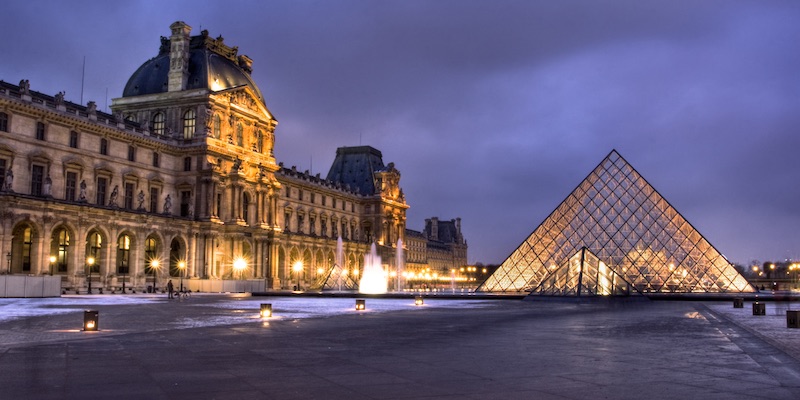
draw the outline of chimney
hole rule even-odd
[[[170,40],[170,67],[168,77],[168,91],[170,92],[186,90],[188,81],[188,69],[189,57],[190,37],[191,27],[182,21],[178,21],[169,26],[172,33]]]
[[[436,241],[440,240],[439,239],[438,231],[439,225],[438,217],[432,217],[431,222],[431,239]]]

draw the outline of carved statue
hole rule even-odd
[[[232,172],[239,172],[241,169],[242,165],[242,161],[241,159],[237,157],[234,161],[231,171]]]
[[[137,197],[138,203],[137,209],[139,210],[143,210],[144,209],[143,205],[145,200],[145,195],[143,191],[141,189]]]
[[[6,172],[4,180],[3,189],[3,190],[7,191],[12,192],[13,179],[13,175],[12,168],[9,167]]]
[[[21,94],[30,94],[30,85],[29,80],[25,79],[24,79],[20,81],[19,85]]]
[[[66,92],[62,91],[56,94],[54,98],[55,102],[55,103],[57,106],[64,105],[64,101],[65,93]]]
[[[96,102],[94,101],[89,101],[87,104],[87,113],[91,115],[94,114],[96,114],[97,109]]]
[[[45,178],[45,180],[43,186],[43,195],[46,196],[50,196],[51,194],[52,181],[49,175]]]
[[[171,210],[172,204],[171,195],[170,197],[169,193],[165,199],[164,208],[164,213],[167,214],[171,214]]]
[[[85,180],[82,180],[80,184],[80,190],[79,197],[79,201],[85,202],[86,200],[86,190],[87,186]]]
[[[188,206],[188,215],[189,217],[193,217],[194,215],[194,195],[190,196]]]
[[[110,196],[109,204],[107,205],[115,207],[117,206],[118,189],[118,185],[115,185]]]

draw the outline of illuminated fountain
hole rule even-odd
[[[404,267],[403,248],[403,244],[402,239],[398,238],[396,254],[396,291],[398,292],[402,291],[403,287],[403,282],[401,282],[403,274]]]
[[[334,271],[336,268],[337,265],[340,270],[344,267],[344,260],[343,241],[340,235],[337,239],[335,258],[334,264]],[[341,272],[338,273],[336,278],[337,282],[338,290],[341,291],[342,280],[344,279]]]
[[[377,249],[374,242],[371,246],[370,253],[364,255],[364,269],[359,284],[359,292],[365,294],[383,294],[387,292],[388,280],[388,276],[381,264],[381,258],[377,253]]]

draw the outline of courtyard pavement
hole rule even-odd
[[[786,329],[785,303],[767,303],[767,316],[753,316],[749,301],[743,309],[734,309],[731,302],[661,301],[586,303],[535,302],[518,300],[450,300],[428,299],[422,307],[413,306],[413,299],[366,299],[367,311],[355,312],[353,298],[264,297],[196,294],[186,300],[168,300],[165,295],[66,296],[55,299],[0,299],[0,398],[9,399],[577,399],[800,399],[800,329]],[[99,332],[81,332],[84,309],[99,310]],[[259,303],[272,303],[276,315],[267,321],[257,318]]]

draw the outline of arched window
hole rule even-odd
[[[22,271],[31,271],[31,253],[33,245],[32,240],[32,231],[30,227],[26,227],[23,232],[22,265]]]
[[[160,261],[157,255],[157,243],[155,239],[151,237],[148,237],[145,242],[145,264],[147,273],[152,273],[153,271],[158,265]]]
[[[165,131],[165,116],[163,112],[158,112],[153,116],[152,123],[152,133],[155,135],[164,135]]]
[[[241,123],[238,123],[236,129],[236,143],[239,147],[243,146],[243,127]]]
[[[95,262],[91,266],[91,272],[99,272],[100,261],[99,263],[100,250],[102,247],[102,238],[99,233],[95,232],[90,235],[89,240],[87,244],[87,252],[86,256],[94,258]]]
[[[58,272],[67,272],[67,266],[69,243],[69,234],[67,230],[63,228],[57,232],[57,241],[58,245],[56,259],[57,268]]]
[[[242,218],[247,224],[249,220],[249,215],[250,197],[248,193],[243,193],[242,200]]]
[[[196,124],[196,111],[193,109],[189,109],[184,113],[183,118],[183,139],[191,139],[194,137]]]
[[[169,275],[173,277],[180,277],[183,271],[181,267],[182,262],[185,269],[185,259],[183,253],[183,247],[180,241],[174,238],[171,243],[170,248]]]
[[[118,238],[117,259],[117,272],[120,274],[129,274],[129,264],[131,245],[131,241],[130,236],[124,234]]]
[[[213,123],[212,134],[214,138],[219,139],[221,136],[221,119],[219,115],[215,114],[213,118]]]

